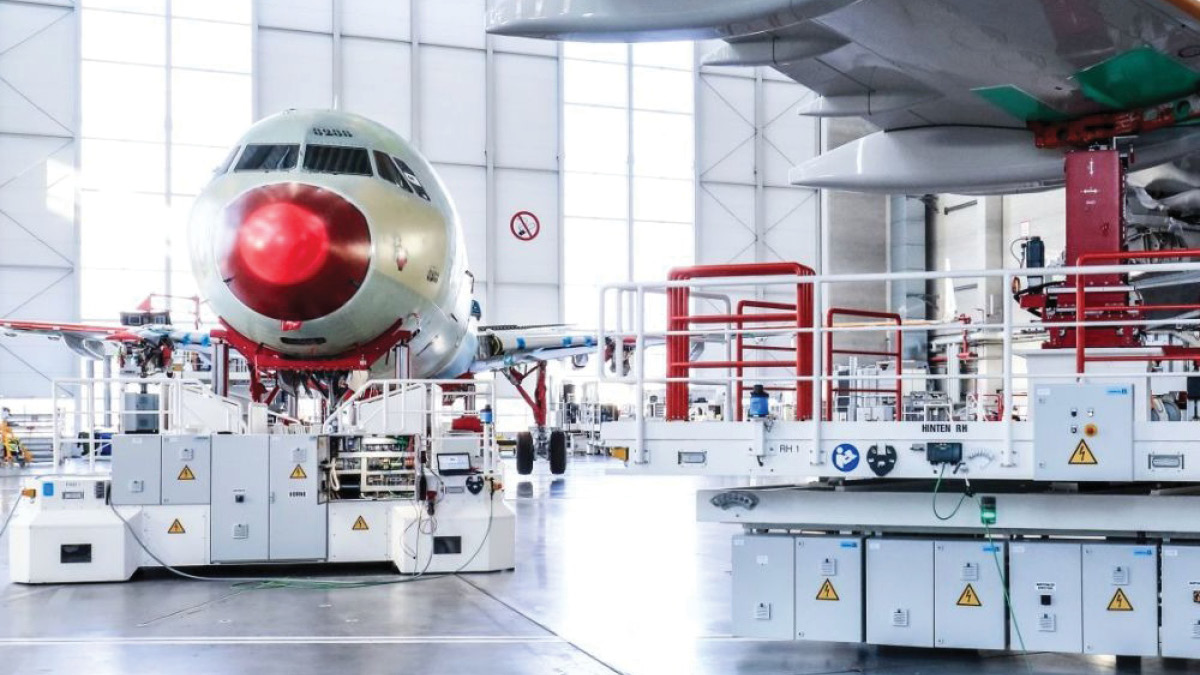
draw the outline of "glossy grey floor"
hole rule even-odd
[[[8,583],[7,540],[0,547],[0,673],[186,673],[193,675],[212,673],[508,673],[823,673],[1093,673],[1138,668],[1143,672],[1192,669],[1192,665],[1151,660],[1118,665],[1114,659],[1041,654],[1029,655],[890,649],[819,643],[773,643],[730,638],[728,616],[731,527],[694,523],[694,490],[706,484],[692,479],[643,478],[606,474],[603,459],[574,459],[566,477],[553,478],[540,463],[535,476],[510,486],[509,497],[518,515],[518,567],[514,572],[428,579],[387,586],[326,591],[288,589],[250,590],[226,582],[206,583],[154,576],[122,584],[25,586]],[[16,470],[0,469],[0,508],[7,512],[20,481]]]

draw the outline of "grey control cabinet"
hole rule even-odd
[[[1083,544],[1082,567],[1083,626],[1084,652],[1091,654],[1153,656],[1158,654],[1158,564],[1157,547],[1148,545],[1108,544]]]
[[[1006,645],[1006,606],[1003,583],[997,563],[1002,567],[1005,556],[1005,543],[976,540],[937,541],[934,545],[935,591],[934,593],[935,645],[941,647],[983,649],[1004,649]]]
[[[318,484],[321,447],[319,437],[311,435],[271,435],[270,440],[270,560],[320,560],[327,556],[327,510],[319,495]]]
[[[161,453],[162,504],[179,505],[197,505],[208,504],[210,499],[211,447],[211,438],[206,435],[163,436]]]
[[[790,535],[737,535],[732,538],[732,623],[734,636],[786,640],[793,639],[795,610],[795,543]]]
[[[217,435],[212,437],[211,450],[212,478],[210,532],[211,559],[214,563],[264,561],[270,559],[269,538],[270,504],[269,435]]]
[[[112,474],[111,503],[115,505],[156,505],[161,503],[161,436],[150,434],[115,435],[112,440]]]
[[[795,635],[798,639],[840,642],[861,642],[863,637],[863,549],[861,537],[801,536],[795,538]]]
[[[1035,479],[1073,481],[1120,481],[1133,479],[1133,384],[1111,383],[1096,384],[1041,384],[1033,387],[1032,417],[1034,432]]]
[[[1162,548],[1161,581],[1161,649],[1163,657],[1200,658],[1200,546],[1181,546],[1164,544]]]
[[[1023,640],[1025,650],[1079,653],[1083,650],[1082,607],[1082,544],[1070,542],[1014,542],[1009,549],[1009,586],[1011,605],[1010,644],[1013,649],[1019,649]]]
[[[927,647],[934,647],[934,553],[932,541],[903,539],[872,538],[866,540],[866,628],[867,642],[873,644]]]

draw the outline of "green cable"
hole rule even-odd
[[[1016,613],[1013,609],[1008,587],[1008,582],[1005,575],[999,558],[998,547],[994,544],[990,528],[987,522],[982,519],[982,506],[980,506],[981,516],[981,522],[984,527],[987,540],[992,551],[993,557],[1000,579],[1003,593],[1006,605],[1012,618],[1013,626],[1015,632],[1022,652],[1028,653],[1020,629]]]
[[[932,508],[934,516],[942,521],[947,521],[953,519],[959,511],[968,496],[968,492],[964,492],[950,514],[944,517],[938,512],[937,505],[937,498],[946,468],[946,464],[942,464],[933,492]]]
[[[1013,628],[1022,652],[1028,653],[1019,627],[1019,623],[1011,601],[1006,577],[999,556],[999,548],[994,542],[989,524],[983,517],[983,509],[982,505],[969,488],[962,494],[958,502],[950,514],[944,517],[937,511],[937,498],[947,465],[943,464],[933,490],[932,510],[935,517],[942,521],[948,521],[956,515],[964,502],[969,496],[980,509],[980,521],[984,528],[986,537],[1000,580],[1006,606],[1012,619]]]

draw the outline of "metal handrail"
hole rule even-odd
[[[1010,288],[1017,277],[1078,275],[1125,274],[1132,272],[1200,272],[1200,261],[1063,267],[789,276],[762,275],[695,279],[671,279],[664,282],[625,282],[604,284],[600,289],[598,346],[601,351],[609,338],[621,344],[628,338],[633,338],[637,366],[629,376],[605,371],[602,350],[598,357],[600,381],[635,385],[640,409],[647,385],[704,382],[712,379],[689,375],[660,378],[646,378],[642,356],[647,340],[683,336],[792,336],[813,335],[814,354],[812,375],[786,378],[758,377],[755,382],[833,381],[834,375],[822,372],[824,361],[819,352],[824,346],[822,337],[830,333],[850,332],[962,330],[959,321],[892,326],[827,326],[820,318],[824,288],[838,283],[906,281],[952,279],[1001,279],[1003,288]],[[702,290],[792,286],[800,284],[811,288],[813,316],[812,327],[692,329],[690,325],[681,330],[669,325],[667,331],[647,332],[645,328],[645,294],[679,288]],[[1001,323],[971,324],[974,330],[998,330],[1001,336],[1003,369],[1001,373],[944,375],[878,376],[880,380],[1003,379],[1002,410],[1013,411],[1014,380],[1064,379],[1083,380],[1091,379],[1130,378],[1132,374],[1090,373],[1014,373],[1014,331],[1019,330],[1043,331],[1047,326],[1039,323],[1019,324],[1014,321],[1014,302],[1002,302]],[[614,333],[606,319],[608,300],[611,293],[634,296],[633,330],[626,330],[622,316]],[[1088,321],[1088,326],[1200,326],[1198,319]],[[1003,466],[1013,465],[1012,414],[1004,414],[999,422],[1004,428]],[[822,425],[819,419],[823,406],[819,387],[812,401],[814,442],[820,442]],[[638,415],[636,433],[638,448],[633,460],[644,464],[645,460],[645,415]],[[1129,258],[1181,258],[1180,251],[1170,251],[1161,256],[1148,256],[1146,252],[1131,252]],[[1178,373],[1146,373],[1137,373],[1136,377],[1178,377]],[[1081,284],[1079,294],[1092,292]],[[730,377],[730,381],[743,381],[749,378]],[[1112,292],[1110,288],[1094,290]]]

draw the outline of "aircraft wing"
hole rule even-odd
[[[1030,125],[1060,123],[1099,114],[1136,110],[1165,103],[1196,98],[1200,85],[1200,1],[1183,0],[764,0],[500,0],[488,18],[491,33],[589,41],[700,40],[718,38],[726,42],[703,58],[706,65],[773,67],[816,94],[801,114],[825,117],[862,116],[884,132],[849,143],[793,170],[792,183],[815,187],[877,191],[929,191],[1000,192],[1051,187],[1061,179],[1063,149],[1035,148]],[[1200,150],[1200,129],[1178,127],[1145,135],[1135,169],[1151,166]],[[977,150],[968,160],[961,159],[964,150]]]
[[[472,373],[506,368],[523,363],[571,358],[578,363],[596,351],[597,339],[594,333],[583,331],[573,331],[565,326],[507,326],[480,328],[478,335],[478,354],[470,369]]]
[[[102,359],[109,355],[109,346],[114,344],[115,337],[127,331],[124,327],[65,323],[30,321],[13,321],[5,320],[0,322],[0,332],[7,336],[14,336],[18,334],[40,335],[53,340],[60,340],[80,356],[93,359]]]
[[[73,351],[86,358],[101,360],[111,355],[122,345],[146,343],[158,344],[168,340],[172,348],[207,353],[211,343],[209,333],[202,331],[186,331],[167,326],[142,326],[138,327],[56,322],[0,320],[0,335],[13,336],[20,334],[39,335],[54,340],[60,340]]]

